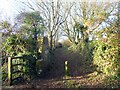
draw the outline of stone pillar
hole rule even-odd
[[[40,75],[42,71],[43,67],[43,59],[40,59],[36,61],[36,70],[38,75]]]
[[[44,61],[45,59],[45,62],[48,58],[49,49],[48,38],[47,37],[43,37],[43,41],[42,50],[42,57]]]
[[[44,65],[44,67],[47,67],[47,65],[49,62],[49,48],[48,37],[43,37],[42,52],[42,57]]]

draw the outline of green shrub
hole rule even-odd
[[[119,65],[120,61],[118,59],[118,51],[119,53],[118,48],[118,44],[115,45],[114,42],[116,41],[112,42],[111,41],[113,40],[108,40],[108,42],[103,42],[100,40],[96,41],[95,40],[95,45],[96,45],[93,55],[94,53],[93,59],[93,63],[97,65],[98,66],[97,70],[100,71],[101,71],[107,75],[113,76],[118,75],[119,70],[120,66]]]

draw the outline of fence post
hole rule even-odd
[[[8,80],[10,86],[12,83],[12,61],[11,57],[8,57]]]
[[[68,75],[68,61],[65,61],[65,76],[67,79]]]

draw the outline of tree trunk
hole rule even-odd
[[[53,39],[52,32],[51,30],[50,39],[50,51],[52,51],[53,45],[52,46]]]

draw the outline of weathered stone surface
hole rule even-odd
[[[43,59],[40,59],[36,61],[36,68],[37,74],[40,74],[42,72],[43,66]]]
[[[49,49],[48,38],[49,37],[43,37],[43,41],[42,50],[42,56],[43,60],[46,60],[44,61],[48,60]]]

